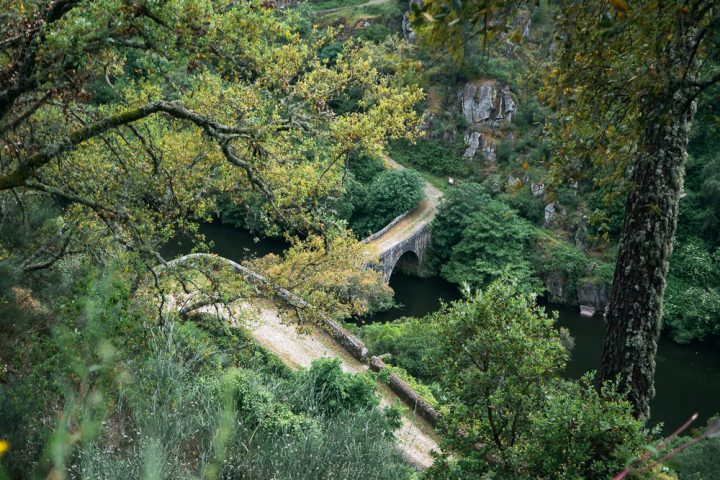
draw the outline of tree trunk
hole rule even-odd
[[[655,359],[662,318],[662,305],[669,259],[678,216],[678,204],[683,183],[684,165],[690,127],[695,108],[692,102],[688,108],[687,96],[678,90],[671,98],[653,100],[654,111],[645,116],[645,127],[638,146],[638,151],[631,178],[631,186],[625,209],[625,222],[621,236],[610,301],[606,313],[606,336],[603,349],[600,377],[601,382],[619,380],[619,389],[627,394],[637,417],[649,418],[650,412],[649,404],[655,394],[654,385]]]

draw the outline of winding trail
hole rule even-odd
[[[270,300],[260,300],[242,307],[257,312],[256,320],[249,325],[233,325],[238,328],[247,328],[254,339],[263,347],[277,356],[285,364],[292,369],[309,368],[314,360],[322,358],[338,358],[344,371],[355,373],[367,372],[369,368],[367,364],[354,357],[322,326],[315,324],[308,326],[301,332],[296,324],[291,324],[283,320],[276,305]],[[399,447],[406,461],[422,470],[433,464],[432,450],[439,451],[437,437],[432,426],[422,417],[405,408],[401,426],[395,433]],[[439,201],[442,195],[438,189],[426,182],[425,187],[425,197],[418,207],[404,215],[374,240],[368,242],[371,255],[381,252],[427,226],[437,214]],[[190,254],[168,262],[164,268],[186,263],[200,257],[212,257],[230,264],[239,273],[250,277],[256,281],[265,282],[263,277],[226,258],[207,254]],[[387,385],[377,382],[381,406],[386,407],[402,400]],[[386,158],[388,165],[397,170],[405,168],[392,159]]]
[[[259,321],[251,329],[252,336],[259,344],[279,357],[285,364],[294,369],[308,368],[315,359],[332,357],[340,359],[342,370],[357,373],[369,371],[368,365],[356,359],[322,328],[316,325],[311,326],[308,332],[299,332],[296,326],[282,320],[276,308],[268,301],[260,306]],[[437,214],[442,191],[425,181],[425,197],[415,210],[409,212],[377,238],[367,243],[375,256],[419,231],[426,227]],[[433,459],[431,454],[433,450],[439,451],[436,435],[433,428],[426,420],[412,412],[408,412],[403,415],[401,428],[396,432],[399,446],[406,460],[418,468],[424,469],[432,465]],[[378,383],[378,392],[381,398],[381,406],[387,406],[402,400],[385,385]],[[393,169],[400,170],[405,168],[387,156],[384,161]]]
[[[309,332],[299,332],[296,326],[283,321],[271,303],[268,302],[260,306],[257,325],[250,326],[251,335],[261,346],[275,354],[284,364],[294,369],[309,368],[313,360],[324,358],[339,358],[343,371],[355,373],[367,372],[369,367],[352,356],[342,347],[321,327],[312,326]],[[433,428],[425,419],[407,410],[403,415],[401,427],[395,432],[399,447],[406,461],[420,469],[424,469],[432,465],[431,450],[439,451],[436,435]],[[381,406],[387,407],[401,400],[386,385],[377,382]]]

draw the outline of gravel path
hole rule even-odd
[[[343,371],[355,373],[368,372],[368,366],[357,360],[335,342],[333,338],[318,326],[312,326],[307,333],[299,332],[296,326],[283,321],[271,303],[261,305],[255,305],[259,310],[258,320],[249,327],[253,337],[259,344],[279,357],[285,364],[294,369],[308,368],[313,360],[326,357],[340,358]],[[407,411],[403,416],[401,428],[396,433],[399,446],[408,462],[422,469],[429,467],[433,461],[430,451],[439,450],[436,436],[432,427],[422,418]],[[388,406],[400,400],[395,393],[382,384],[378,384],[378,393],[381,398],[381,406]]]

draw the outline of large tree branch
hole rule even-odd
[[[214,120],[187,109],[179,103],[173,102],[157,101],[138,108],[114,115],[76,131],[64,139],[49,145],[29,158],[22,162],[12,171],[0,177],[0,191],[23,186],[28,179],[39,169],[60,155],[71,151],[84,142],[115,128],[137,121],[159,112],[164,112],[175,118],[189,121],[202,128],[216,138],[221,134],[233,136],[242,135],[247,135],[251,132],[243,127],[225,125]]]
[[[42,262],[35,264],[27,265],[23,267],[23,272],[26,273],[42,270],[49,268],[62,258],[69,254],[68,247],[72,238],[72,233],[67,235],[62,244],[59,251],[55,254],[51,253],[50,258]]]

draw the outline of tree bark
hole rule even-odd
[[[693,102],[687,102],[688,95],[679,89],[669,98],[657,98],[652,101],[653,109],[646,113],[643,132],[638,147],[638,152],[631,178],[631,187],[625,209],[625,222],[621,236],[610,301],[605,315],[606,331],[599,381],[619,381],[619,390],[625,392],[633,407],[635,416],[647,419],[650,415],[650,402],[654,396],[655,357],[662,319],[662,305],[669,259],[678,216],[678,205],[683,183],[684,167],[690,127],[695,108]]]

